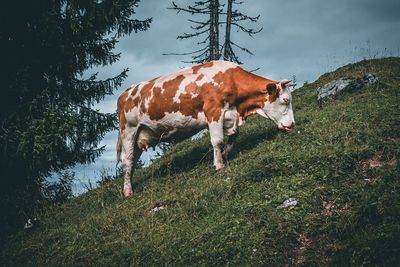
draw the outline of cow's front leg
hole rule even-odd
[[[214,122],[209,123],[209,131],[210,135],[211,143],[213,147],[214,155],[214,165],[217,171],[223,170],[225,166],[222,155],[222,149],[224,145],[223,124],[223,119],[221,118],[218,122],[212,121]]]
[[[235,134],[231,135],[228,137],[228,141],[223,150],[222,155],[226,162],[230,153],[233,150],[234,144],[239,133],[238,130]]]

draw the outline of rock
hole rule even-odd
[[[364,76],[363,79],[364,84],[367,85],[372,84],[378,81],[378,78],[373,74],[368,74]]]
[[[294,198],[290,198],[286,200],[282,203],[282,204],[277,207],[278,208],[287,208],[296,206],[298,204],[298,200]]]
[[[317,99],[320,100],[326,97],[331,95],[335,95],[339,92],[343,90],[347,87],[348,87],[351,82],[354,80],[346,78],[341,78],[332,81],[317,89],[317,93],[318,93]]]
[[[153,213],[157,212],[166,208],[163,206],[158,206],[156,207],[155,207],[149,211],[150,214]]]
[[[30,230],[37,227],[40,223],[39,219],[35,218],[31,219],[29,218],[25,224],[24,226],[24,230]]]
[[[367,74],[361,79],[340,78],[332,81],[322,86],[317,89],[317,97],[318,101],[319,101],[328,96],[335,95],[340,92],[344,90],[352,89],[357,88],[361,88],[368,85],[372,84],[378,81],[378,78],[373,74]]]

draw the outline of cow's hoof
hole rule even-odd
[[[124,191],[123,192],[125,197],[127,198],[133,195],[132,189],[130,188],[124,188]]]
[[[220,165],[216,166],[216,171],[218,172],[222,172],[224,170],[225,166],[223,165]]]

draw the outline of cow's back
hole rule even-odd
[[[175,114],[194,119],[203,119],[204,115],[204,102],[208,100],[216,94],[221,93],[214,88],[217,86],[216,81],[213,80],[216,75],[223,73],[227,70],[233,68],[237,68],[237,65],[229,62],[219,61],[213,61],[190,68],[184,69],[175,73],[161,76],[146,82],[142,82],[132,86],[119,96],[118,103],[118,111],[121,129],[125,128],[125,124],[136,125],[143,120],[147,123],[152,122],[157,122],[161,123],[170,119],[170,114]]]

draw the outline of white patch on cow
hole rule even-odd
[[[238,65],[234,63],[225,61],[213,61],[213,63],[212,67],[208,68],[201,68],[198,73],[201,73],[210,77],[211,78],[212,78],[221,71],[223,73],[229,69],[238,67]]]
[[[127,117],[128,125],[130,122],[130,120],[140,120],[140,125],[144,125],[152,131],[153,136],[148,136],[148,139],[151,139],[161,141],[167,141],[171,137],[178,137],[182,135],[189,137],[195,134],[201,130],[207,127],[207,120],[204,112],[199,112],[197,118],[193,118],[192,116],[185,116],[180,111],[171,113],[165,112],[165,116],[159,120],[151,120],[148,114],[144,113],[132,113],[131,116]]]
[[[130,111],[129,111],[125,113],[126,121],[128,126],[131,127],[136,127],[138,125],[139,121],[139,114],[140,116],[139,107],[134,106]]]
[[[291,99],[292,100],[290,91],[286,88],[282,88],[279,97],[275,101],[271,103],[267,100],[264,104],[263,110],[257,110],[257,113],[264,117],[266,117],[274,121],[278,128],[283,129],[286,127],[290,126],[295,123],[292,107]],[[289,98],[289,104],[285,103],[282,98]]]
[[[196,93],[191,92],[191,96],[193,100],[195,98],[200,94]]]
[[[214,147],[219,145],[223,143],[223,135],[222,126],[220,121],[212,121],[209,125],[209,130],[210,134],[211,142]]]
[[[135,95],[132,95],[132,92],[136,86],[139,86],[137,85],[132,85],[129,89],[129,93],[125,100],[124,100],[125,102],[131,99],[135,99],[139,94],[140,93],[139,88],[136,92]]]
[[[131,95],[132,99],[134,99],[140,95],[140,91],[141,91],[140,89],[140,85],[139,85],[137,90],[135,94],[136,95]],[[132,91],[134,89],[133,87]]]
[[[225,135],[229,136],[237,133],[239,127],[240,121],[240,115],[237,111],[236,107],[235,107],[225,111],[224,115],[223,124],[223,129],[224,135]]]
[[[195,82],[198,76],[198,75],[191,74],[187,74],[180,84],[178,89],[173,99],[173,102],[178,103],[180,103],[180,99],[179,98],[181,94],[185,92],[185,87],[191,83]]]
[[[225,61],[213,61],[213,63],[212,67],[208,68],[202,68],[197,72],[203,74],[209,78],[213,84],[219,86],[219,84],[214,81],[213,78],[215,75],[221,72],[223,73],[227,71],[229,69],[238,67],[238,65],[234,63]]]
[[[210,80],[206,75],[202,75],[204,76],[198,81],[196,81],[196,85],[199,86],[201,86],[208,82],[210,82]]]
[[[224,168],[224,164],[222,156],[222,151],[221,146],[222,146],[224,142],[223,123],[224,115],[225,111],[223,111],[221,116],[218,121],[212,121],[209,125],[209,129],[210,137],[214,152],[214,165],[217,171],[222,169]]]
[[[144,105],[147,110],[149,107],[150,101],[153,99],[154,91],[153,89],[154,87],[150,89],[151,91],[151,93],[150,98],[149,96],[146,100],[145,98],[145,105]]]

